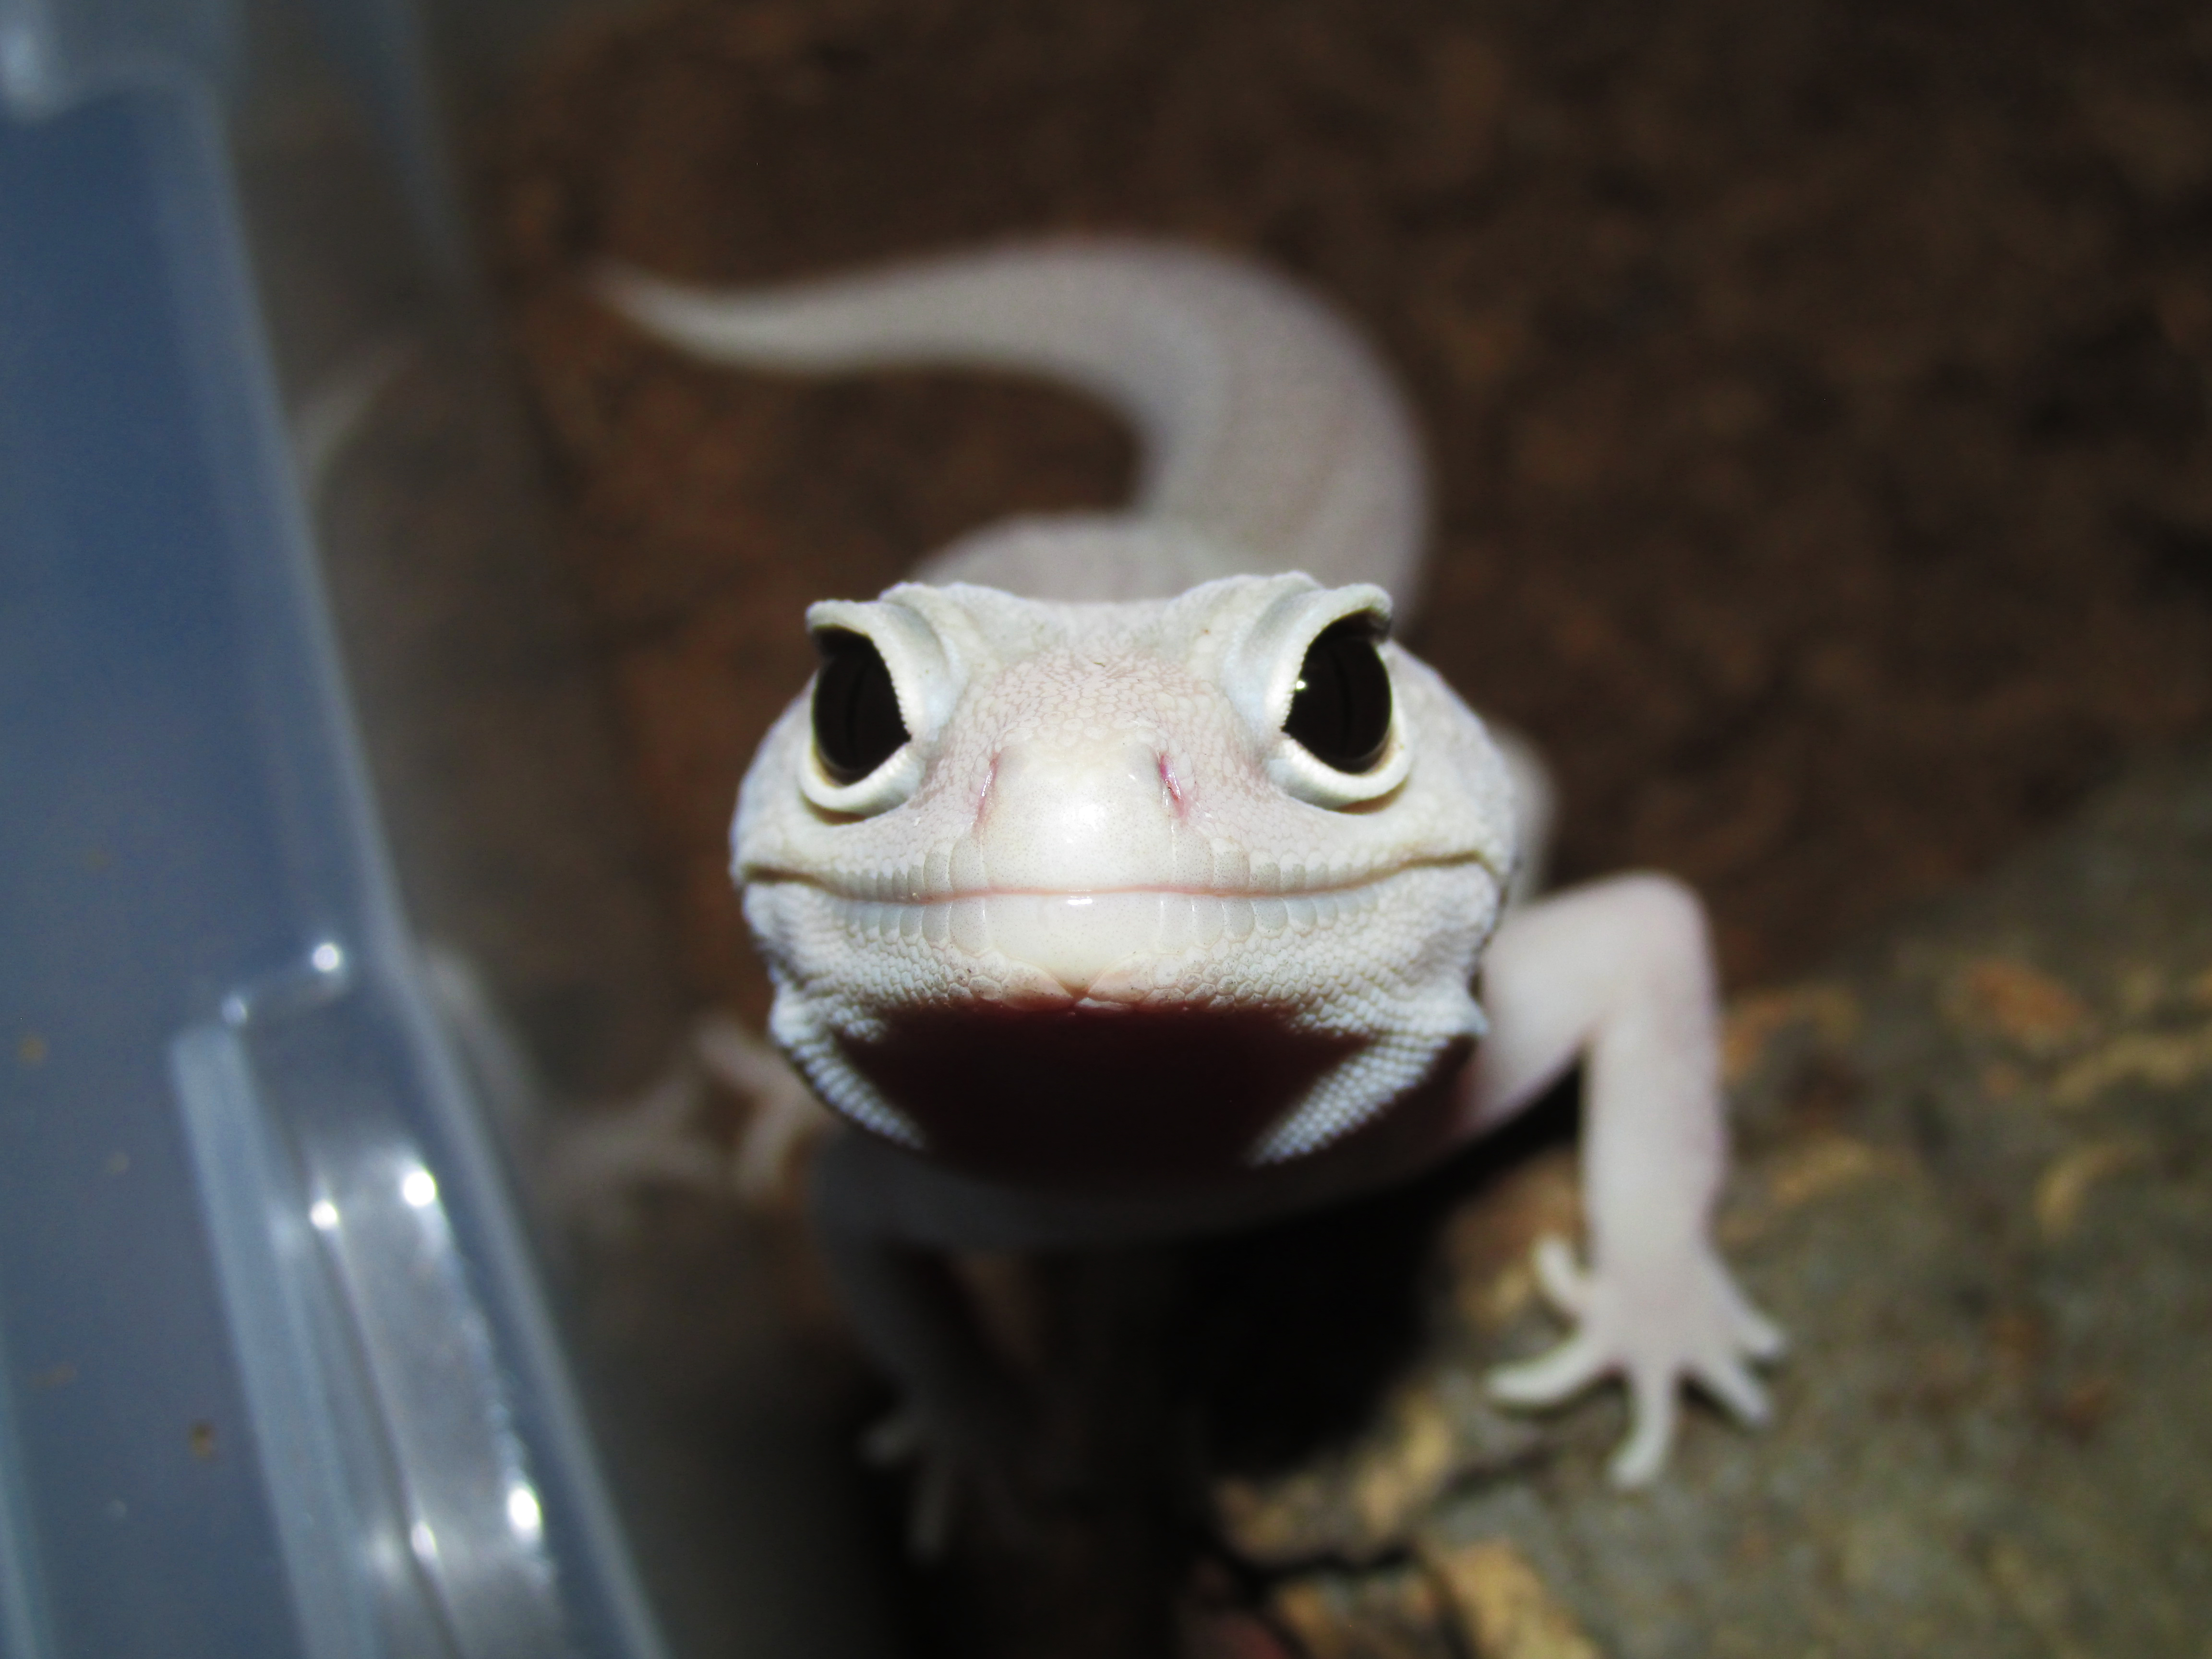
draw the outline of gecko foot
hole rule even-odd
[[[552,1212],[591,1232],[617,1238],[635,1227],[639,1194],[653,1188],[684,1189],[717,1201],[733,1195],[757,1211],[790,1200],[798,1153],[830,1122],[787,1061],[724,1013],[704,1014],[662,1074],[636,1096],[565,1115],[549,1136],[540,1161],[539,1182]],[[711,1079],[745,1100],[750,1109],[734,1164],[717,1143]]]
[[[1506,1404],[1536,1407],[1560,1403],[1605,1376],[1622,1375],[1630,1394],[1632,1430],[1607,1466],[1610,1480],[1624,1489],[1647,1485],[1662,1471],[1672,1443],[1680,1384],[1693,1382],[1747,1425],[1762,1424],[1769,1414],[1766,1396],[1750,1364],[1777,1358],[1786,1346],[1782,1331],[1750,1305],[1709,1243],[1642,1259],[1632,1272],[1585,1271],[1564,1240],[1553,1235],[1539,1242],[1533,1256],[1538,1281],[1553,1307],[1577,1327],[1567,1340],[1533,1360],[1493,1370],[1488,1382],[1492,1395]]]
[[[880,1469],[912,1468],[905,1541],[911,1558],[921,1562],[937,1561],[945,1556],[963,1500],[976,1501],[1006,1537],[1024,1536],[1025,1513],[1004,1463],[1004,1448],[981,1454],[970,1437],[945,1431],[924,1408],[908,1398],[867,1429],[859,1443],[861,1462]]]
[[[741,1133],[733,1176],[739,1196],[757,1208],[770,1205],[790,1188],[794,1161],[805,1146],[827,1131],[834,1122],[827,1110],[817,1103],[800,1076],[778,1052],[725,1013],[702,1016],[692,1030],[692,1049],[707,1072],[750,1103],[751,1112]]]
[[[698,1124],[704,1106],[702,1081],[696,1069],[681,1059],[644,1091],[617,1106],[568,1115],[549,1138],[541,1162],[538,1182],[549,1209],[571,1224],[605,1237],[620,1237],[634,1230],[639,1194],[653,1187],[684,1189],[719,1199],[729,1188],[726,1160]]]

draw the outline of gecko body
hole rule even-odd
[[[1678,883],[1636,875],[1530,901],[1522,890],[1545,807],[1540,773],[1388,635],[1416,594],[1425,507],[1420,450],[1396,390],[1356,333],[1309,295],[1252,267],[1200,252],[1123,241],[1022,245],[769,293],[716,294],[617,271],[601,289],[634,321],[693,353],[750,368],[824,372],[934,362],[1039,373],[1096,393],[1126,413],[1144,439],[1144,471],[1130,511],[1021,520],[964,538],[873,601],[823,601],[807,614],[824,665],[765,739],[744,781],[732,832],[733,869],[775,988],[771,1036],[851,1130],[821,1160],[817,1204],[858,1325],[915,1401],[927,1432],[959,1449],[988,1437],[974,1401],[1003,1393],[975,1343],[924,1308],[914,1249],[1106,1243],[1233,1228],[1399,1179],[1499,1123],[1578,1062],[1585,1075],[1587,1267],[1556,1240],[1539,1249],[1539,1278],[1575,1332],[1553,1352],[1492,1378],[1503,1398],[1540,1405],[1616,1372],[1631,1385],[1634,1424],[1613,1473],[1635,1484],[1662,1467],[1681,1383],[1693,1380],[1748,1420],[1765,1412],[1749,1362],[1778,1352],[1779,1336],[1737,1291],[1710,1243],[1708,1217],[1725,1167],[1712,967],[1701,908]]]

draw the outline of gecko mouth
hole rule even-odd
[[[952,950],[982,961],[999,957],[1038,969],[1070,995],[1123,1001],[1150,987],[1132,982],[1126,969],[1253,939],[1322,933],[1361,924],[1378,909],[1392,884],[1435,865],[1422,865],[1354,885],[1285,894],[1225,894],[1164,890],[1076,893],[992,892],[913,902],[866,900],[823,893],[838,922],[860,943],[910,942]]]
[[[1498,884],[1480,859],[1436,859],[1352,884],[1278,895],[1160,889],[1070,894],[998,891],[903,899],[856,899],[806,880],[753,881],[746,889],[749,921],[770,945],[787,1042],[818,1092],[849,1118],[890,1139],[999,1176],[1015,1172],[1000,1155],[1019,1142],[1023,1178],[1105,1180],[1139,1169],[1193,1176],[1292,1158],[1333,1139],[1425,1078],[1481,1024],[1468,993],[1476,954],[1495,915]]]

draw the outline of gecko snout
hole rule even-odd
[[[1061,741],[1024,739],[1007,743],[997,753],[978,805],[974,836],[995,890],[1072,892],[1171,885],[1176,878],[1176,843],[1187,805],[1172,754],[1148,734],[1124,733],[1097,738],[1083,733]]]

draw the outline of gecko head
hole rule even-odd
[[[1469,986],[1514,854],[1507,773],[1479,721],[1433,672],[1389,641],[1389,599],[1372,586],[1328,588],[1297,574],[1212,580],[1170,600],[1077,605],[1030,600],[981,586],[901,585],[872,603],[825,602],[808,613],[823,668],[767,738],[744,782],[732,842],[747,916],[777,984],[771,1031],[828,1103],[864,1127],[987,1176],[1097,1187],[1198,1178],[1301,1156],[1350,1133],[1433,1078],[1480,1029]]]

